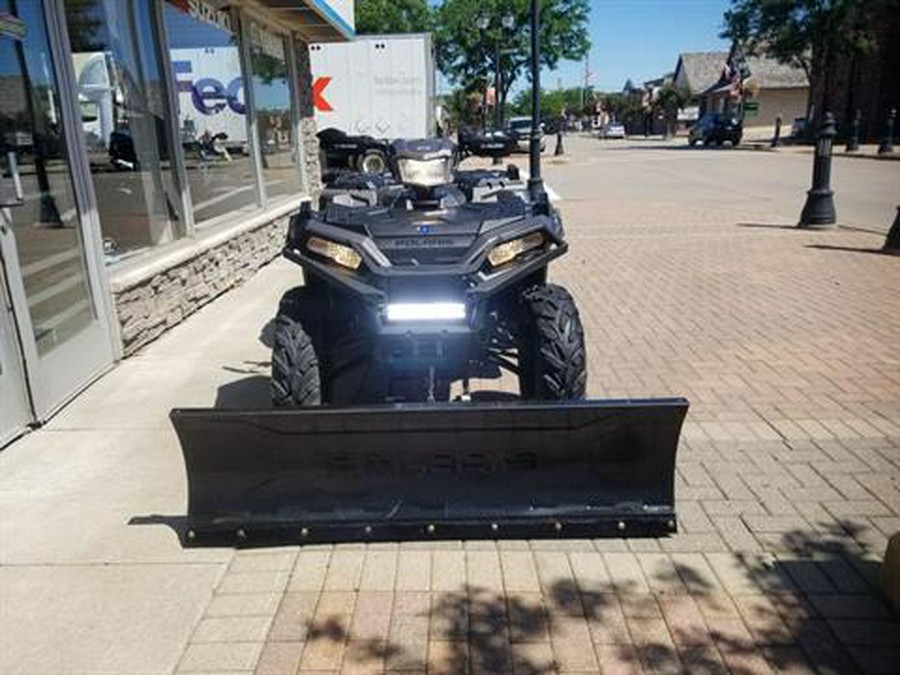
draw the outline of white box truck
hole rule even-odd
[[[379,138],[429,138],[436,134],[434,102],[435,70],[432,38],[430,33],[361,36],[349,43],[317,43],[310,46],[311,69],[313,78],[313,96],[318,129],[336,128],[350,135],[367,135]]]

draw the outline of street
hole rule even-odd
[[[769,225],[796,225],[810,184],[812,168],[812,155],[785,148],[776,152],[723,148],[690,148],[682,137],[671,141],[653,140],[605,141],[579,136],[567,137],[564,145],[573,157],[572,161],[552,167],[554,186],[565,200],[610,200],[617,206],[641,212],[648,201],[659,206],[727,214],[739,214],[748,224]],[[836,149],[832,172],[832,185],[839,224],[887,233],[900,203],[900,162],[842,157],[840,149]],[[605,209],[597,212],[597,222],[604,225],[619,217],[618,212]],[[549,144],[551,153],[555,145],[554,139]],[[552,155],[545,153],[552,163]]]
[[[561,159],[545,152],[544,177],[559,198],[572,250],[551,267],[551,280],[569,287],[577,300],[588,340],[589,395],[606,397],[685,396],[692,402],[678,455],[676,484],[679,533],[666,539],[505,541],[287,547],[269,550],[183,549],[178,538],[185,510],[185,477],[180,451],[166,415],[175,406],[268,406],[269,325],[281,294],[301,280],[300,268],[280,259],[116,367],[46,425],[0,452],[0,670],[4,673],[374,672],[485,673],[689,672],[898,672],[900,623],[879,593],[879,567],[889,536],[900,529],[900,259],[879,252],[900,200],[900,162],[836,157],[832,181],[840,228],[820,233],[795,229],[811,174],[811,156],[787,151],[690,150],[684,142],[608,141],[571,135]]]

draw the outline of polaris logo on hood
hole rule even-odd
[[[379,242],[379,246],[386,249],[441,248],[450,248],[455,246],[466,245],[466,243],[460,242],[451,237],[433,237],[411,238],[407,237],[405,238],[397,238],[386,240]]]

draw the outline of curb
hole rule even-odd
[[[880,161],[900,161],[900,153],[883,155],[854,152],[839,151],[833,153],[832,158],[841,158],[864,159]],[[790,154],[791,151],[786,151],[780,148],[774,148],[767,144],[741,144],[735,149],[742,150],[750,150],[760,152],[769,152]],[[810,145],[809,148],[801,151],[796,151],[792,154],[812,155],[815,149]]]

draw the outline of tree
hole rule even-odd
[[[498,99],[499,105],[505,106],[510,89],[523,74],[529,73],[530,53],[530,0],[446,0],[438,10],[435,24],[437,61],[440,69],[452,82],[464,85],[477,80],[491,83],[494,79],[496,51],[498,44],[501,48],[499,63],[503,84]],[[588,33],[589,0],[541,0],[541,65],[552,70],[562,60],[578,60],[584,57],[590,48]],[[514,19],[515,28],[508,30],[502,27],[502,18],[507,15]],[[488,18],[489,26],[484,32],[475,28],[480,17]]]
[[[875,48],[875,29],[879,14],[891,6],[898,8],[898,0],[732,0],[732,7],[724,14],[725,26],[721,36],[736,42],[749,55],[764,55],[804,70],[811,85],[821,81],[824,88],[823,109],[831,108],[835,67],[840,59],[868,53]]]
[[[580,115],[593,115],[594,103],[594,93],[590,90],[586,91],[580,87],[573,87],[564,89],[548,90],[542,89],[540,110],[542,118],[550,120],[556,120],[562,116],[564,112]],[[520,115],[531,115],[531,95],[530,90],[520,90],[515,94],[509,107],[513,114]]]
[[[677,87],[672,83],[668,83],[659,90],[656,96],[656,105],[663,111],[666,122],[666,135],[674,135],[677,112],[686,104],[690,97],[690,93]]]
[[[356,33],[361,34],[382,34],[426,32],[432,30],[432,23],[433,13],[426,0],[356,0],[355,7],[355,13]]]

